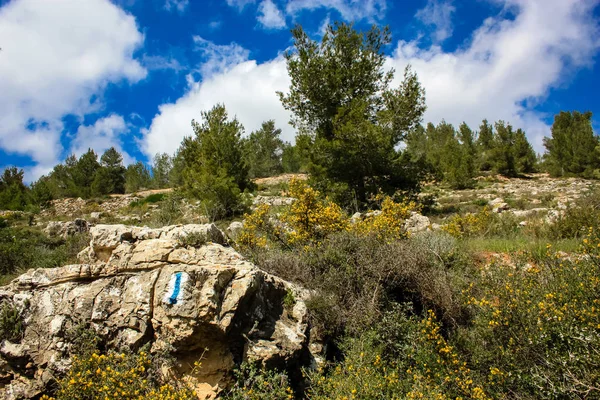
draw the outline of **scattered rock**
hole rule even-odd
[[[253,205],[256,206],[260,205],[265,204],[272,206],[278,206],[291,205],[296,199],[291,197],[273,196],[267,196],[257,195],[253,200]]]
[[[236,239],[242,230],[244,225],[243,226],[243,222],[238,221],[234,221],[228,226],[227,231],[230,237],[234,240]]]
[[[406,220],[404,227],[410,233],[415,233],[425,231],[430,229],[431,223],[429,218],[420,214],[416,212],[412,212],[410,217]]]
[[[489,204],[492,208],[492,212],[497,213],[501,213],[510,209],[510,207],[503,199],[499,198],[495,198],[489,202]]]

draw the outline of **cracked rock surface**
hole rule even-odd
[[[118,350],[124,347],[133,350],[150,343],[152,352],[166,352],[176,360],[169,373],[193,381],[202,398],[212,398],[227,384],[233,364],[249,359],[258,360],[266,364],[293,368],[310,361],[307,311],[304,303],[305,293],[302,289],[260,270],[231,248],[224,246],[225,240],[222,232],[212,224],[173,226],[155,229],[115,225],[98,225],[90,229],[91,243],[79,256],[83,263],[59,268],[30,270],[0,289],[0,301],[9,303],[19,310],[25,324],[24,336],[18,344],[4,340],[0,345],[0,399],[25,399],[38,397],[54,379],[69,368],[71,360],[69,333],[77,326],[88,325],[100,336],[108,348]],[[197,248],[182,245],[181,237],[198,232],[207,238],[207,243]],[[296,299],[292,307],[283,307],[283,299],[290,290]],[[201,370],[193,370],[192,365],[202,357]]]

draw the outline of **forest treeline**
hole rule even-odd
[[[356,32],[350,24],[335,24],[319,43],[310,39],[300,27],[293,29],[294,49],[286,55],[291,84],[287,93],[278,93],[283,106],[292,113],[291,125],[297,130],[296,144],[285,143],[280,137],[282,133],[273,120],[265,121],[260,128],[246,136],[243,125],[220,104],[201,112],[199,121],[192,121],[192,135],[185,138],[175,155],[157,154],[149,165],[140,161],[124,166],[122,155],[113,147],[100,156],[90,149],[79,157],[71,155],[48,174],[30,185],[23,183],[23,169],[7,167],[0,178],[0,209],[19,210],[45,206],[52,199],[71,197],[89,198],[122,193],[133,193],[144,189],[179,188],[188,196],[201,200],[213,216],[221,217],[243,211],[243,192],[253,190],[252,179],[288,172],[310,173],[312,185],[332,197],[342,206],[362,208],[372,195],[381,192],[388,194],[418,192],[420,182],[436,179],[456,189],[471,188],[477,175],[495,173],[511,177],[538,171],[547,171],[553,176],[575,176],[600,179],[600,140],[593,130],[591,112],[561,112],[555,116],[549,137],[544,139],[545,153],[537,156],[528,140],[525,132],[504,121],[489,122],[484,119],[479,127],[471,127],[464,123],[457,127],[444,121],[437,125],[421,123],[426,108],[425,93],[415,72],[408,66],[399,87],[390,87],[395,71],[384,69],[384,48],[391,40],[389,30],[375,26],[367,33]]]

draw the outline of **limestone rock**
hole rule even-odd
[[[228,226],[227,231],[230,237],[235,240],[238,236],[244,227],[243,222],[238,221],[234,221]]]
[[[61,237],[65,238],[77,234],[88,232],[90,228],[90,224],[84,219],[77,218],[73,221],[64,222],[60,221],[53,221],[49,222],[44,231],[48,236],[53,237]]]
[[[489,202],[489,204],[492,208],[492,212],[497,213],[501,213],[510,209],[510,207],[503,199],[499,198],[495,198]]]
[[[415,233],[425,231],[430,229],[431,223],[429,218],[420,214],[416,212],[412,212],[410,217],[406,221],[404,226],[406,230],[410,233]]]
[[[169,373],[179,377],[187,377],[206,398],[214,398],[219,390],[227,385],[233,365],[249,358],[270,366],[297,367],[311,364],[308,319],[304,290],[260,270],[231,248],[217,243],[224,243],[224,235],[213,225],[183,225],[155,229],[116,225],[97,225],[91,229],[91,244],[86,253],[93,262],[48,269],[29,270],[0,290],[0,302],[8,302],[20,310],[25,329],[21,343],[0,342],[0,372],[6,385],[0,387],[0,399],[27,399],[39,397],[53,377],[58,377],[67,370],[72,356],[69,333],[75,326],[88,325],[100,336],[108,348],[117,350],[123,347],[135,349],[150,342],[152,352],[168,352],[176,361]],[[178,238],[195,232],[204,234],[213,239],[200,247],[183,246]],[[284,307],[283,300],[291,290],[296,301],[293,307]],[[202,357],[202,368],[192,373],[190,367]]]

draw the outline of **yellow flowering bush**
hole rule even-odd
[[[115,353],[103,354],[93,353],[88,356],[74,356],[72,360],[72,366],[67,375],[58,382],[59,387],[54,397],[42,396],[43,400],[114,399],[127,400],[189,400],[198,398],[192,390],[179,383],[175,385],[168,384],[160,385],[151,377],[152,361],[146,352],[140,352],[136,354],[119,354]]]
[[[573,256],[569,258],[553,252],[549,244],[547,255],[533,265],[523,259],[517,266],[500,264],[492,265],[466,292],[465,300],[475,314],[474,325],[471,330],[462,332],[465,345],[473,356],[473,362],[481,373],[487,373],[488,385],[498,393],[518,392],[539,398],[578,398],[583,393],[595,398],[600,394],[600,369],[600,355],[597,350],[600,346],[600,277],[597,263],[591,257]],[[583,241],[592,250],[598,247],[598,243],[588,238]]]
[[[484,207],[482,210],[474,214],[471,213],[463,215],[457,214],[452,217],[448,223],[442,226],[442,230],[457,238],[466,237],[483,234],[493,219],[493,216],[488,207]]]
[[[252,249],[266,247],[268,242],[266,238],[272,227],[269,221],[270,206],[266,204],[261,204],[255,209],[253,213],[244,215],[244,225],[236,241],[239,246]]]
[[[339,364],[328,369],[322,369],[311,375],[311,399],[318,399],[448,399],[488,399],[484,389],[475,383],[473,373],[440,333],[440,325],[430,310],[424,319],[402,317],[402,313],[395,315],[387,314],[377,326],[345,346],[345,360]]]
[[[372,215],[368,216],[352,225],[350,230],[362,236],[369,235],[374,235],[381,240],[390,241],[409,237],[404,225],[407,219],[411,216],[411,212],[419,210],[415,202],[394,202],[390,197],[386,196],[381,203],[381,209],[379,213],[371,213]]]
[[[310,241],[317,241],[327,236],[327,235],[347,229],[349,222],[341,207],[336,204],[327,198],[322,199],[319,192],[308,185],[304,180],[292,179],[289,185],[289,195],[296,199],[289,208],[283,214],[281,218],[282,222],[290,227],[287,239],[290,244],[300,243]]]
[[[253,213],[244,215],[244,227],[237,240],[237,244],[243,248],[264,248],[270,243],[279,243],[285,247],[289,247],[301,244],[314,244],[333,233],[346,230],[349,224],[348,219],[341,208],[327,198],[323,199],[318,191],[310,187],[304,180],[292,179],[289,184],[289,195],[297,199],[281,213],[278,220],[274,220],[271,214],[271,207],[265,204],[258,206]]]

